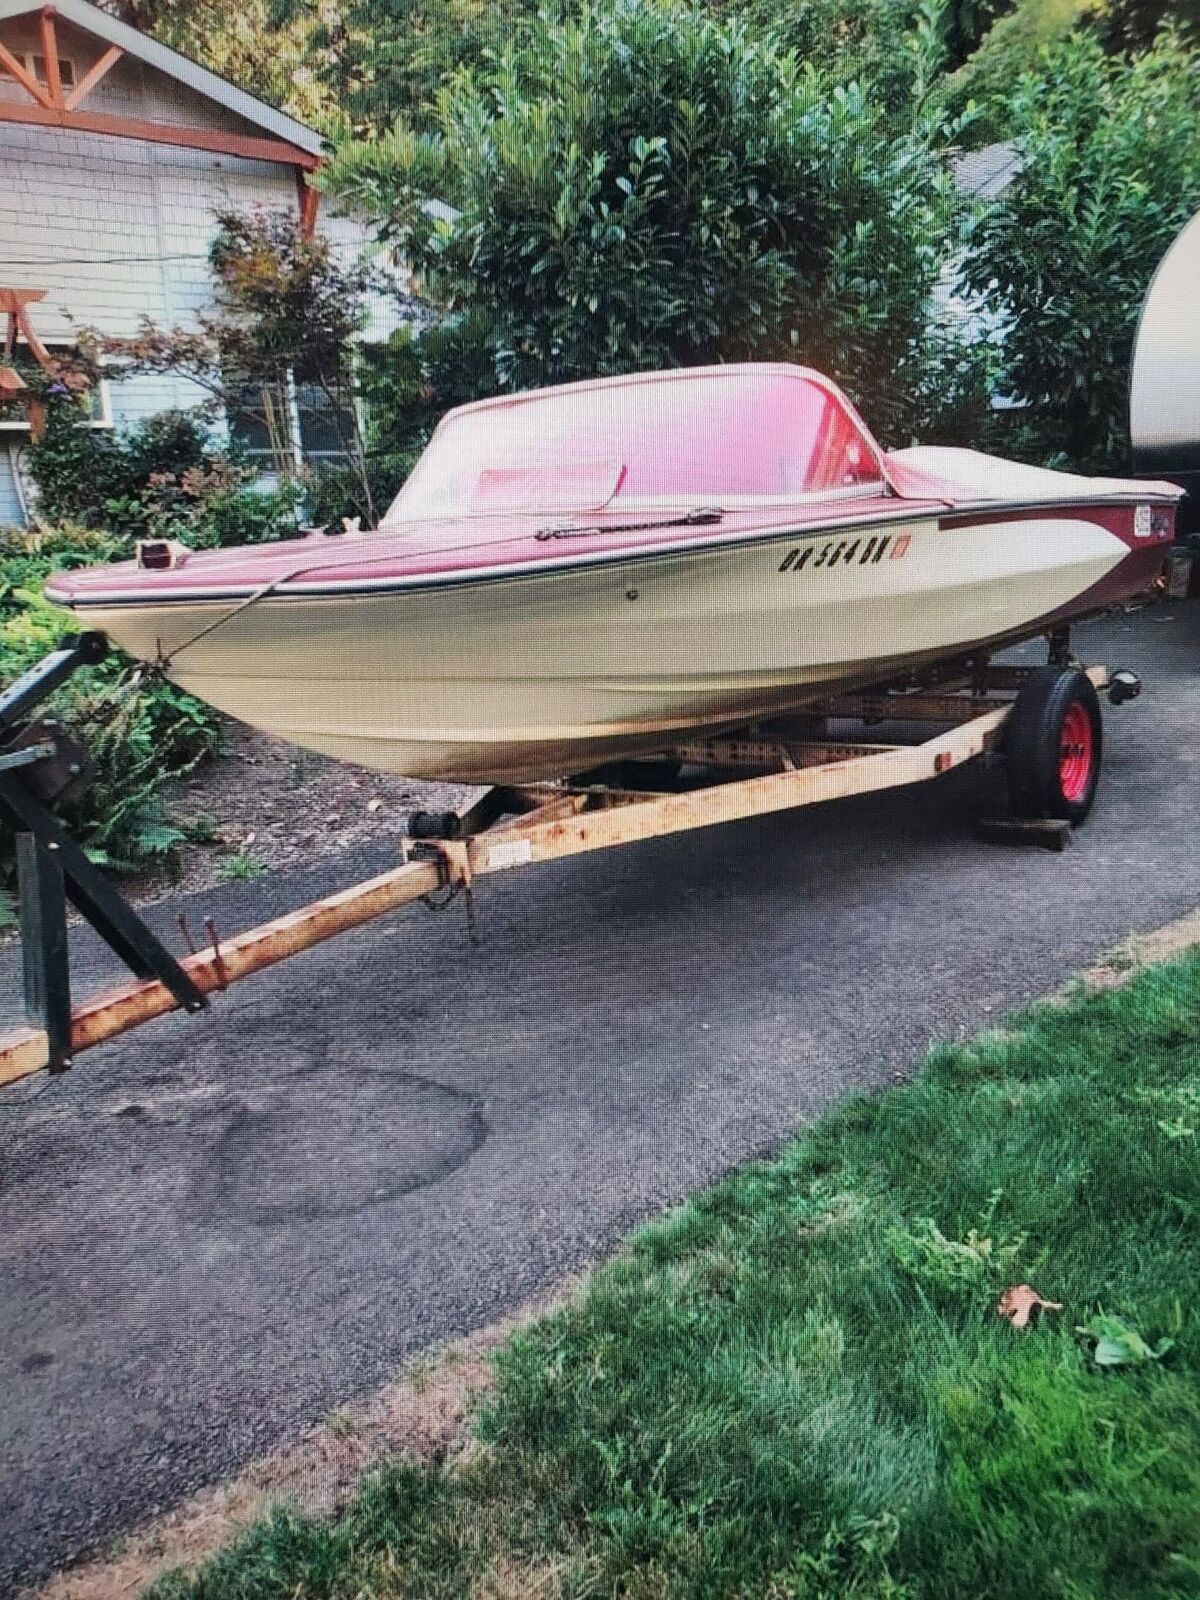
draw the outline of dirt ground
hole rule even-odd
[[[413,810],[451,810],[480,791],[460,785],[433,783],[373,771],[329,760],[231,721],[225,723],[226,751],[200,768],[168,796],[173,821],[198,837],[179,848],[170,860],[125,881],[124,888],[130,898],[144,905],[169,896],[207,889],[222,881],[258,876],[262,871],[312,863],[363,843],[402,834]]]

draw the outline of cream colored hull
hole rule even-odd
[[[940,532],[936,521],[889,525],[892,541],[884,560],[817,565],[817,554],[782,571],[791,551],[826,544],[825,536],[787,534],[739,547],[716,547],[496,580],[318,597],[266,597],[183,649],[183,642],[235,608],[230,602],[87,609],[87,621],[138,658],[173,657],[169,675],[181,687],[246,723],[330,756],[408,775],[478,781],[521,781],[573,772],[707,729],[734,725],[797,706],[836,685],[877,682],[909,665],[1014,632],[1071,601],[1112,569],[1127,551],[1122,542],[1096,523],[1050,517]],[[839,529],[838,540],[866,539],[880,528]]]

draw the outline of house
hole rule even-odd
[[[303,227],[325,231],[338,252],[358,253],[368,245],[367,229],[352,219],[324,214],[310,179],[321,160],[322,139],[314,130],[84,0],[0,0],[0,340],[7,334],[18,376],[6,371],[2,399],[12,403],[21,365],[49,358],[87,326],[115,336],[134,335],[144,315],[164,326],[185,326],[212,295],[208,258],[216,210],[255,205],[294,207]],[[167,375],[104,382],[89,396],[93,428],[123,427],[164,409],[194,405],[205,397],[184,378]],[[30,496],[21,460],[31,431],[28,405],[9,403],[0,408],[0,525],[26,522]],[[385,300],[373,308],[372,335],[384,338],[402,318]],[[318,458],[331,439],[316,419],[312,437],[294,440],[296,453]],[[302,435],[306,425],[293,407],[293,426]]]

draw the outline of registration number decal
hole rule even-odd
[[[878,535],[865,538],[830,540],[819,546],[812,544],[792,548],[784,558],[778,569],[780,573],[799,572],[809,566],[812,570],[829,569],[838,566],[874,564],[882,560],[886,554],[889,559],[902,559],[907,555],[911,542],[911,535],[905,534],[900,536]]]

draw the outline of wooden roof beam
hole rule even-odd
[[[66,111],[74,111],[87,96],[125,55],[125,51],[119,46],[112,45],[98,59],[67,96],[64,103]]]
[[[40,40],[45,69],[47,89],[51,105],[61,108],[64,104],[60,70],[54,6],[48,5],[41,10],[39,17]]]
[[[0,41],[0,64],[26,91],[39,106],[45,109],[50,109],[54,106],[49,96],[42,86],[23,64],[4,44]]]
[[[70,131],[143,141],[290,166],[311,172],[320,165],[319,157],[285,141],[219,130],[201,129],[155,123],[138,119],[76,111],[47,104],[43,98],[41,104],[31,105],[0,101],[0,121],[58,128]]]

